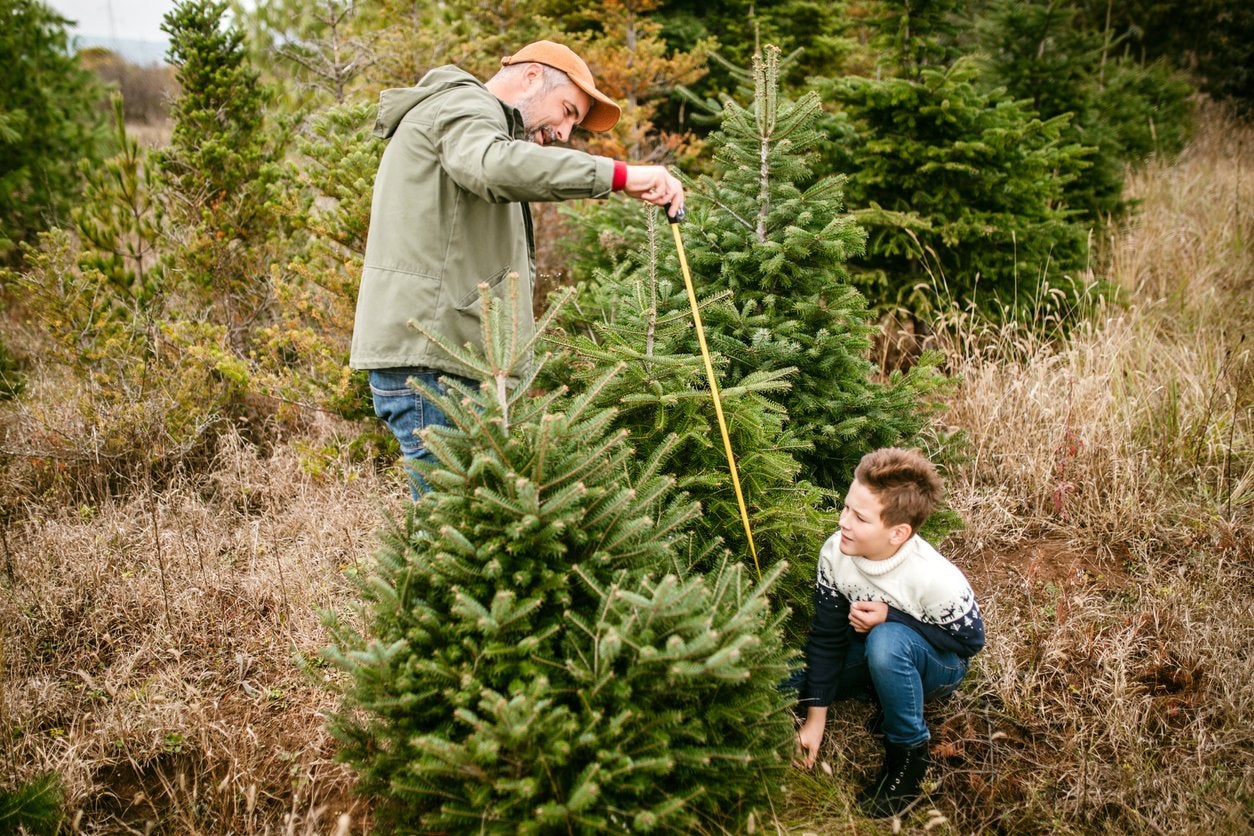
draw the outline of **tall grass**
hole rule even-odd
[[[11,786],[51,770],[61,775],[68,824],[75,832],[248,833],[327,833],[366,821],[347,768],[334,762],[334,748],[324,728],[324,713],[334,703],[317,656],[327,642],[317,609],[343,606],[352,586],[343,578],[373,552],[383,497],[404,497],[401,485],[335,458],[330,430],[323,427],[321,477],[313,466],[316,433],[264,456],[237,437],[228,437],[207,473],[175,480],[158,494],[141,493],[125,501],[75,507],[29,507],[4,538],[11,571],[0,604],[5,666],[1,672],[0,776]]]

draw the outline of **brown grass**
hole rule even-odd
[[[898,825],[910,833],[1235,833],[1254,828],[1254,656],[1254,534],[1254,387],[1247,334],[1251,313],[1251,130],[1212,115],[1186,154],[1174,164],[1157,163],[1134,175],[1132,190],[1144,203],[1133,224],[1109,242],[1113,278],[1128,291],[1127,305],[1106,305],[1064,343],[1005,329],[988,331],[956,316],[938,342],[961,379],[944,420],[970,437],[969,459],[950,474],[950,498],[968,525],[943,546],[972,576],[985,612],[990,642],[958,696],[930,712],[936,758],[931,797]],[[264,454],[238,438],[223,446],[209,470],[123,501],[69,506],[54,493],[10,503],[2,542],[5,595],[0,597],[0,785],[9,786],[51,769],[66,783],[68,830],[87,833],[347,833],[368,828],[371,819],[325,730],[325,713],[335,707],[334,674],[315,660],[327,640],[317,610],[346,611],[355,596],[347,575],[370,557],[383,516],[405,501],[402,481],[337,454],[339,426],[322,418],[302,437]],[[851,806],[858,782],[876,767],[880,752],[861,726],[865,708],[846,704],[835,715],[824,760],[831,771],[796,772],[772,829],[798,833],[879,832]]]
[[[404,496],[400,484],[344,462],[319,462],[323,478],[315,478],[297,448],[284,446],[265,459],[238,439],[221,450],[210,473],[117,505],[28,508],[29,514],[5,534],[9,594],[0,599],[5,664],[0,679],[5,745],[1,762],[7,784],[53,768],[65,782],[71,827],[80,832],[257,833],[332,832],[342,825],[357,830],[367,819],[347,768],[335,763],[323,716],[335,704],[317,657],[327,640],[317,611],[344,608],[354,592],[344,576],[371,555],[386,498]]]

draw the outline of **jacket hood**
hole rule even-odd
[[[474,87],[483,88],[482,82],[462,69],[449,65],[430,70],[414,87],[386,89],[380,94],[379,107],[373,133],[380,138],[390,138],[406,114],[414,107],[428,98],[458,87]]]

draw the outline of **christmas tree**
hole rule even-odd
[[[432,488],[387,535],[373,571],[362,581],[364,634],[331,618],[336,643],[329,655],[348,673],[345,708],[333,723],[347,759],[361,771],[363,789],[381,796],[380,816],[414,830],[504,832],[740,829],[778,791],[793,737],[788,695],[778,690],[789,660],[779,635],[784,612],[771,607],[766,596],[782,567],[759,580],[741,565],[723,561],[707,576],[686,567],[709,562],[714,547],[690,530],[699,508],[659,471],[667,444],[638,460],[612,410],[594,405],[621,370],[612,366],[576,397],[535,387],[544,360],[531,364],[533,343],[521,341],[513,322],[518,285],[513,282],[504,301],[484,295],[483,356],[468,347],[443,346],[480,371],[480,388],[453,387],[446,398],[429,391],[451,418],[452,427],[427,430],[426,443],[438,461],[423,467]]]
[[[732,305],[712,307],[706,323],[711,345],[726,361],[729,378],[792,368],[791,388],[780,396],[794,434],[812,450],[800,458],[801,476],[822,487],[843,492],[861,455],[879,447],[916,443],[931,411],[926,399],[942,382],[936,368],[939,357],[925,353],[909,373],[880,380],[868,354],[876,327],[864,298],[849,285],[846,261],[863,250],[865,233],[843,209],[843,177],[815,177],[812,167],[822,135],[817,126],[822,114],[818,95],[810,92],[794,102],[783,99],[778,86],[779,49],[768,46],[755,59],[755,98],[748,108],[727,100],[721,129],[710,137],[717,172],[697,179],[691,199],[693,223],[685,235],[688,258],[705,296],[730,290]]]

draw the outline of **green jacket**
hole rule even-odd
[[[542,146],[524,139],[521,114],[492,95],[480,81],[454,66],[431,69],[415,87],[383,91],[374,133],[390,140],[383,153],[375,181],[368,239],[356,310],[350,365],[357,369],[424,367],[473,377],[470,370],[405,323],[413,319],[457,345],[481,345],[479,283],[487,283],[501,296],[509,272],[519,273],[521,294],[518,315],[528,338],[535,330],[530,300],[535,280],[533,222],[526,202],[606,197],[611,190],[614,161],[568,148]]]

